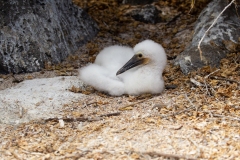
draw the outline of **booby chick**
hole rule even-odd
[[[123,94],[137,95],[147,93],[157,94],[162,92],[164,89],[164,81],[162,77],[162,73],[165,67],[167,60],[165,52],[161,45],[151,40],[144,40],[136,45],[133,49],[129,47],[121,46],[111,46],[104,49],[100,52],[96,58],[95,62],[84,67],[79,69],[79,76],[82,81],[87,84],[92,86],[96,89],[100,91],[106,92],[114,96],[119,96]]]

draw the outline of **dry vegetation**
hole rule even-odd
[[[206,5],[206,1],[196,1],[195,6],[188,15],[192,1],[163,1],[153,4],[164,11],[163,22],[153,25],[135,21],[126,14],[135,8],[129,5],[119,5],[117,1],[81,1],[75,0],[76,4],[84,8],[99,24],[100,32],[95,39],[79,49],[77,53],[61,64],[50,66],[46,65],[46,69],[40,73],[16,75],[14,79],[12,75],[2,75],[1,88],[5,88],[7,82],[8,86],[16,84],[16,78],[22,80],[41,76],[76,75],[77,68],[93,61],[97,53],[105,46],[113,44],[121,44],[133,46],[141,40],[149,38],[163,44],[168,55],[168,64],[163,75],[167,86],[174,86],[173,89],[166,89],[162,95],[152,95],[112,97],[94,90],[87,86],[85,91],[73,86],[71,90],[77,94],[82,93],[86,95],[77,102],[65,105],[62,111],[65,118],[61,120],[53,119],[32,122],[16,126],[2,125],[0,136],[0,156],[4,159],[239,159],[240,149],[240,53],[232,53],[222,60],[220,68],[205,67],[188,75],[183,75],[178,66],[173,66],[171,61],[181,52],[190,41],[194,23],[199,12]]]

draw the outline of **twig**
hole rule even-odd
[[[145,98],[144,100],[143,100],[133,103],[126,105],[123,107],[119,108],[119,110],[123,110],[128,107],[133,106],[140,103],[145,102],[146,102],[151,99],[146,100]]]
[[[200,82],[192,78],[190,78],[190,82],[191,82],[195,85],[200,88],[201,91],[204,91],[204,88],[207,88],[204,86],[210,87],[212,87],[206,84],[207,83],[203,84]]]
[[[221,69],[218,69],[214,71],[204,77],[204,82],[207,93],[207,94],[211,95],[210,94],[208,90],[209,85],[207,85],[206,79],[213,74],[219,71]],[[214,92],[214,89],[213,90]]]
[[[190,82],[191,82],[197,86],[200,87],[205,86],[203,84],[192,78],[190,78]]]
[[[111,113],[100,115],[100,117],[107,117],[114,116],[118,116],[122,113],[120,112],[114,112],[116,113]]]
[[[160,116],[163,118],[169,117],[170,116],[174,116],[182,113],[190,110],[194,108],[196,106],[193,106],[189,107],[183,110],[170,114],[165,116]]]
[[[209,77],[217,80],[222,80],[231,82],[236,83],[239,85],[240,85],[240,81],[239,83],[238,81],[225,78],[215,76],[211,76]]]
[[[202,51],[200,47],[201,44],[206,35],[216,22],[226,9],[230,6],[231,6],[231,4],[236,0],[232,0],[220,13],[215,19],[208,29],[206,30],[203,36],[199,42],[198,47],[198,49],[200,53],[201,62],[203,60],[202,53]]]
[[[65,122],[76,122],[74,121],[87,122],[85,121],[89,122],[98,121],[104,119],[101,117],[104,117],[117,116],[121,114],[120,112],[117,112],[113,113],[103,114],[94,118],[86,118],[82,117],[74,118],[52,118],[46,119],[45,118],[44,123],[51,121],[55,122],[59,122],[59,120],[61,120]]]
[[[38,155],[45,155],[45,154],[37,152],[30,152],[26,151],[22,148],[23,149],[22,152],[27,154]]]
[[[217,114],[213,114],[213,117],[218,117],[231,120],[235,120],[240,122],[240,118],[227,116]]]
[[[87,122],[85,121],[89,122],[98,121],[103,119],[99,117],[95,118],[86,118],[80,117],[78,118],[52,118],[46,119],[45,118],[44,123],[51,121],[55,122],[59,122],[60,119],[64,121],[65,122],[74,122],[76,121]]]
[[[219,71],[221,69],[218,69],[214,71],[204,77],[204,79],[206,79],[211,75]]]
[[[87,106],[93,104],[97,104],[97,102],[93,102],[86,104]]]
[[[195,0],[192,0],[191,5],[191,7],[188,13],[189,15],[190,13],[194,7],[195,3]]]
[[[197,160],[194,158],[190,158],[180,155],[173,154],[169,154],[158,152],[140,152],[140,154],[144,154],[149,155],[152,157],[156,156],[161,157],[173,158],[178,159],[182,159],[193,160]]]
[[[190,102],[191,106],[195,106],[194,105],[190,99],[188,98],[187,94],[185,94],[185,98]]]
[[[240,122],[240,118],[227,116],[224,115],[214,114],[209,111],[201,111],[201,112],[210,114],[211,118],[215,117],[219,117],[224,119],[235,120]]]
[[[196,108],[196,113],[198,111],[198,107],[194,105],[187,95],[186,93],[185,95],[186,99],[188,100],[191,105],[192,106]]]

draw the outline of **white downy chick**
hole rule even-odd
[[[165,67],[167,60],[165,52],[161,45],[151,40],[145,40],[145,41],[138,43],[133,49],[128,47],[120,46],[111,46],[104,49],[100,52],[96,58],[95,62],[84,67],[79,70],[80,74],[79,75],[80,79],[85,83],[92,86],[96,89],[100,91],[106,92],[114,96],[119,96],[123,94],[137,95],[145,93],[150,93],[154,94],[161,93],[164,89],[164,82],[162,77],[162,73]]]

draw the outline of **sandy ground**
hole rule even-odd
[[[164,158],[177,159],[239,159],[240,149],[240,135],[239,102],[237,98],[233,105],[231,101],[220,101],[210,97],[200,94],[195,91],[190,92],[166,90],[163,94],[152,96],[146,95],[139,97],[131,97],[127,96],[117,97],[111,97],[97,93],[84,96],[77,102],[71,103],[63,107],[62,112],[63,118],[57,118],[34,121],[16,126],[2,125],[1,130],[1,156],[4,159],[166,159]]]
[[[14,75],[0,75],[0,88],[4,89],[14,86],[27,79],[44,78],[60,76],[76,76],[78,68],[92,61],[100,49],[111,44],[123,44],[132,46],[143,39],[150,38],[164,45],[168,56],[168,64],[163,75],[167,86],[176,86],[172,89],[167,89],[160,95],[150,95],[113,97],[97,91],[88,86],[81,88],[73,86],[69,88],[72,93],[81,94],[81,98],[63,105],[60,111],[62,117],[58,119],[58,116],[16,125],[1,124],[0,133],[0,159],[128,159],[240,159],[240,90],[240,53],[232,53],[223,59],[219,68],[205,67],[187,75],[183,75],[178,67],[172,65],[172,59],[181,52],[191,39],[191,35],[198,12],[193,15],[187,15],[189,8],[182,11],[179,19],[170,22],[174,24],[167,25],[162,23],[154,25],[131,21],[125,17],[120,21],[111,19],[106,15],[116,14],[130,9],[126,5],[118,7],[114,2],[110,7],[104,2],[89,1],[90,5],[95,2],[95,7],[89,9],[89,14],[95,17],[100,12],[102,17],[97,21],[104,21],[105,26],[99,22],[101,30],[98,36],[86,45],[80,48],[78,52],[59,65],[47,65],[43,71],[37,73]],[[173,17],[179,13],[179,9],[174,8],[175,2],[161,5],[171,11]],[[114,27],[118,23],[122,23],[120,30]],[[115,7],[119,8],[112,11],[109,10]],[[133,25],[138,26],[133,29]]]

